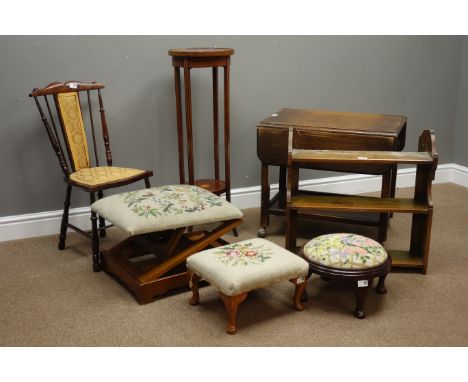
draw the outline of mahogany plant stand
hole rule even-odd
[[[182,48],[180,49],[171,49],[167,52],[172,58],[172,62],[174,69],[178,140],[179,170],[180,183],[184,185],[187,181],[185,174],[185,167],[183,114],[181,90],[181,77],[180,70],[183,69],[184,76],[185,114],[185,121],[187,145],[188,173],[188,184],[203,188],[219,196],[224,193],[227,201],[231,202],[230,157],[230,110],[229,103],[230,81],[230,56],[234,54],[234,50],[229,48]],[[193,140],[191,83],[190,71],[195,68],[212,68],[213,108],[213,133],[214,155],[214,179],[195,179],[194,170],[194,147]],[[218,86],[218,68],[223,68],[224,88],[224,181],[220,177],[219,139],[218,87]],[[232,231],[237,237],[237,228]]]

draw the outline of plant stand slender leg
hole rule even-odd
[[[91,211],[92,234],[92,238],[93,268],[93,272],[99,272],[101,268],[100,267],[99,241],[98,228],[97,229],[98,219],[96,212]],[[95,201],[95,193],[91,192],[90,195],[90,201],[92,205]]]
[[[107,237],[106,236],[105,224],[105,220],[103,217],[99,216],[99,233],[101,238]],[[102,190],[98,191],[98,198],[100,199],[104,197]]]
[[[381,294],[386,294],[387,292],[387,290],[384,283],[387,276],[387,274],[386,274],[379,277],[378,283],[376,287],[376,293]]]
[[[199,285],[200,277],[196,274],[190,271],[188,271],[189,280],[189,284],[192,291],[192,296],[190,300],[189,301],[190,305],[198,305],[199,303]]]
[[[226,200],[231,203],[231,189],[230,166],[230,59],[228,56],[227,60],[227,64],[223,67],[224,81],[224,145],[225,163],[224,167],[225,177],[225,185],[226,189],[225,192]],[[236,226],[232,231],[235,237],[238,237],[238,231]]]
[[[225,306],[228,316],[228,323],[226,327],[226,332],[229,334],[235,334],[237,331],[237,315],[238,307],[246,298],[248,294],[247,292],[238,295],[232,296],[227,296],[220,292],[218,292]]]
[[[356,281],[353,286],[354,292],[356,296],[356,307],[354,313],[355,318],[364,319],[366,316],[364,312],[364,306],[367,295],[370,288],[371,280],[368,280],[369,286],[365,287],[358,287],[358,282]]]
[[[69,210],[71,194],[72,186],[68,185],[67,184],[66,197],[64,204],[64,209],[62,217],[60,233],[58,247],[59,250],[63,250],[65,247],[66,236],[68,225]]]
[[[179,172],[180,184],[185,184],[185,176],[184,153],[183,128],[182,111],[181,86],[181,81],[180,68],[175,66],[174,67],[175,86],[176,104],[177,125],[178,139],[178,144],[179,166]]]
[[[293,305],[294,309],[298,311],[302,311],[304,309],[304,305],[302,303],[302,296],[304,295],[306,286],[307,284],[307,279],[305,277],[298,279],[298,278],[290,280],[294,285],[295,283],[295,290],[293,300]]]

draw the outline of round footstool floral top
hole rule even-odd
[[[311,240],[304,245],[303,252],[306,259],[313,263],[316,263],[330,268],[341,269],[363,269],[376,267],[384,263],[388,256],[386,251],[381,244],[369,238],[359,235],[348,233],[338,233],[319,236]]]

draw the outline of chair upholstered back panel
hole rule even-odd
[[[57,104],[60,111],[63,133],[66,138],[67,146],[74,171],[77,171],[83,168],[90,168],[90,162],[87,142],[78,93],[75,92],[57,94]]]

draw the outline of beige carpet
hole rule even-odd
[[[91,261],[89,243],[76,234],[69,234],[66,251],[57,251],[57,236],[51,236],[0,243],[0,345],[9,346],[468,346],[468,233],[468,189],[451,184],[434,185],[433,195],[435,208],[428,276],[412,272],[392,272],[387,279],[388,294],[383,296],[370,292],[366,308],[368,316],[364,321],[352,317],[355,300],[352,292],[343,285],[322,281],[316,276],[310,280],[307,288],[309,299],[303,312],[296,312],[291,307],[293,285],[286,283],[251,293],[241,306],[238,318],[239,330],[235,336],[225,335],[226,314],[214,288],[208,287],[201,289],[201,305],[195,307],[188,305],[189,291],[169,296],[141,307],[124,288],[103,272],[96,274],[91,271]],[[352,230],[375,238],[375,229],[314,222],[310,220],[301,220],[300,244],[319,233]],[[397,215],[392,219],[385,247],[407,249],[409,241],[410,215]],[[259,209],[245,210],[245,222],[240,227],[240,240],[255,236],[258,228]],[[284,245],[284,223],[280,217],[272,217],[268,238]],[[122,237],[117,230],[113,229],[101,245],[106,248]],[[410,196],[411,189],[397,191],[399,196]]]

